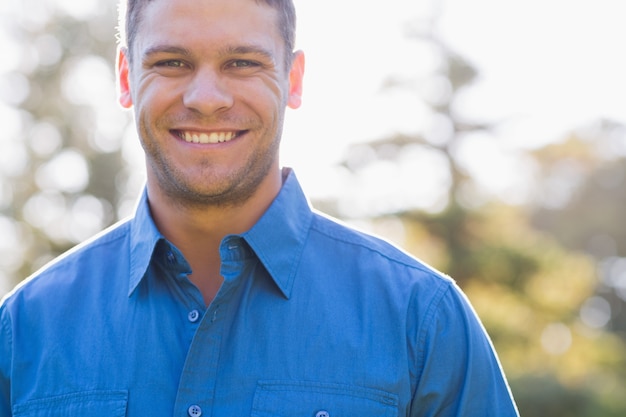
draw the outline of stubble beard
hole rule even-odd
[[[184,209],[200,210],[210,208],[218,208],[222,209],[239,207],[246,203],[256,192],[261,184],[270,173],[273,166],[277,163],[281,138],[282,120],[278,124],[278,128],[269,147],[261,148],[262,152],[252,154],[247,162],[234,171],[230,171],[226,174],[219,174],[214,171],[209,160],[203,160],[191,174],[179,168],[175,162],[168,158],[167,152],[160,147],[150,132],[140,127],[141,141],[146,157],[147,168],[151,170],[158,187],[174,206]],[[204,180],[200,184],[200,177]]]

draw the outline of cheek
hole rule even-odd
[[[287,96],[283,90],[272,84],[271,88],[267,88],[257,93],[254,104],[256,106],[255,110],[264,121],[267,129],[273,130],[282,128],[281,127],[287,103]]]
[[[142,125],[143,129],[148,130],[161,128],[167,125],[168,120],[172,120],[174,112],[173,109],[179,101],[166,90],[161,93],[153,90],[150,90],[138,95],[135,106],[135,117],[138,123]]]
[[[286,103],[287,97],[288,84],[279,79],[268,76],[259,76],[258,78],[254,78],[241,83],[238,85],[240,96],[249,98],[250,101],[259,103],[263,102],[267,109],[279,107],[284,107],[284,103]]]
[[[144,107],[155,108],[161,107],[176,100],[176,97],[180,97],[180,92],[183,84],[182,81],[173,79],[153,76],[155,77],[148,77],[139,81],[136,85],[135,93],[133,98],[136,104]]]

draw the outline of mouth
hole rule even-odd
[[[228,142],[244,134],[247,131],[232,131],[208,132],[180,131],[174,131],[173,133],[178,137],[188,143],[203,144],[215,144]]]

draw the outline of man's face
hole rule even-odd
[[[256,192],[263,192],[269,173],[278,171],[278,151],[285,107],[297,108],[300,102],[303,56],[297,53],[292,68],[285,68],[285,47],[277,25],[277,11],[267,5],[251,0],[155,0],[146,5],[134,44],[132,65],[123,50],[120,54],[118,65],[121,103],[126,107],[134,106],[138,132],[147,157],[148,181],[157,186],[158,190],[181,204],[201,204],[236,205],[245,201]]]

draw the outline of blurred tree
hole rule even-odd
[[[114,1],[103,4],[55,1],[34,5],[27,1],[23,3],[11,2],[3,9],[0,42],[11,66],[0,67],[0,113],[3,124],[9,128],[0,140],[0,250],[0,291],[4,292],[44,263],[118,219],[118,209],[123,202],[128,175],[122,153],[122,139],[130,118],[116,106],[114,77],[116,6]]]
[[[586,253],[598,262],[599,279],[596,294],[587,305],[597,326],[605,326],[626,340],[626,224],[623,220],[626,207],[626,126],[605,120],[589,126],[585,126],[561,142],[539,150],[534,154],[540,164],[541,174],[538,184],[539,190],[533,214],[533,225],[554,235],[565,247]]]
[[[580,387],[567,387],[550,375],[539,375],[537,376],[526,376],[513,382],[512,388],[515,393],[519,404],[521,416],[546,417],[619,417],[624,415],[625,405],[623,401],[612,401],[597,395],[593,395],[593,391]]]
[[[484,198],[476,181],[460,160],[459,149],[477,132],[487,131],[492,127],[462,119],[455,101],[477,75],[473,67],[434,36],[430,24],[414,26],[416,42],[427,43],[440,65],[424,80],[389,79],[385,88],[415,89],[429,107],[429,128],[417,135],[398,135],[352,148],[343,166],[371,190],[369,178],[382,176],[381,187],[396,193],[377,195],[355,214],[352,201],[319,201],[315,205],[385,235],[454,277],[465,289],[493,338],[509,375],[523,415],[544,416],[614,416],[626,414],[622,393],[626,387],[625,343],[604,329],[602,321],[607,301],[614,331],[623,323],[616,300],[626,293],[625,227],[619,216],[624,204],[625,153],[611,160],[613,145],[606,145],[601,155],[591,152],[604,132],[613,138],[623,130],[610,124],[588,136],[595,141],[571,140],[557,147],[549,147],[533,154],[541,167],[538,181],[542,206],[530,209],[510,206]],[[130,117],[118,110],[113,93],[115,3],[54,1],[36,5],[30,0],[1,7],[0,41],[6,60],[0,67],[0,117],[6,130],[0,139],[0,279],[8,288],[46,261],[118,219],[137,191],[126,165],[123,140]],[[603,262],[601,285],[595,294],[597,279],[594,262],[588,254]],[[532,224],[552,235],[533,229]],[[421,190],[433,183],[426,194]]]
[[[399,135],[353,146],[342,163],[355,179],[355,184],[367,184],[373,170],[378,177],[385,176],[382,187],[403,190],[397,201],[384,204],[374,199],[356,211],[341,201],[317,201],[319,206],[395,241],[433,265],[451,274],[466,291],[493,339],[505,368],[512,380],[522,414],[537,416],[572,416],[625,415],[626,407],[621,395],[626,386],[624,371],[626,363],[624,344],[620,339],[581,318],[581,311],[594,293],[597,281],[594,259],[584,253],[581,244],[565,247],[554,237],[532,226],[532,207],[512,206],[481,195],[479,183],[465,167],[456,150],[475,137],[472,133],[489,130],[491,126],[463,121],[454,103],[460,92],[472,82],[476,73],[471,65],[427,33],[419,36],[418,42],[430,42],[442,57],[442,64],[430,80],[444,86],[445,93],[427,97],[439,134]],[[583,181],[590,172],[578,169],[577,164],[589,164],[589,154],[573,145],[572,152],[583,159],[573,164],[564,153],[555,152],[549,147],[533,155],[543,168],[554,171],[554,175],[537,183],[541,187],[553,187],[543,190],[544,200],[554,208],[562,209],[567,196],[563,194],[576,189],[571,182]],[[548,224],[570,237],[610,229],[618,217],[607,221],[606,216],[618,213],[623,204],[598,204],[597,196],[589,190],[585,200],[593,202],[595,220],[582,227],[581,214],[573,212],[567,219],[558,211],[550,212],[559,222],[545,220],[550,213],[535,215],[536,221]],[[613,188],[625,168],[604,166],[598,173],[600,179]],[[435,166],[422,171],[410,169],[425,163],[426,158],[435,158],[439,167],[448,170],[448,175],[436,174]],[[419,190],[438,178],[447,179],[438,183],[439,193],[423,194]],[[421,83],[410,80],[398,82],[391,80],[386,88],[411,88]],[[622,196],[616,193],[613,198],[623,202]],[[596,176],[590,175],[589,181],[597,181]],[[426,204],[420,198],[433,200]]]

